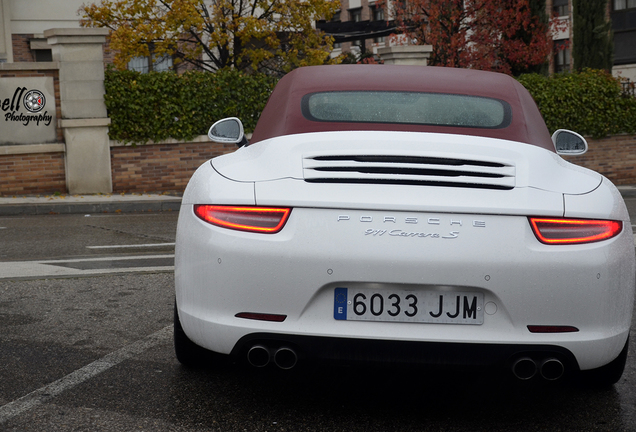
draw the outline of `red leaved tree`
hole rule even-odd
[[[396,0],[390,3],[390,8],[403,33],[417,44],[429,44],[433,46],[433,52],[429,64],[450,67],[462,67],[496,71],[510,74],[546,62],[552,47],[552,32],[549,26],[531,13],[529,0]]]

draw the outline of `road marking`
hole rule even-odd
[[[122,245],[114,245],[92,246],[86,246],[86,248],[91,249],[105,249],[128,248],[139,248],[158,247],[175,246],[175,243],[156,243],[151,244],[144,244]]]
[[[55,277],[67,277],[91,275],[119,273],[125,273],[161,271],[174,271],[174,265],[152,265],[154,261],[165,259],[174,259],[174,254],[165,254],[163,255],[152,255],[116,257],[83,258],[60,260],[18,261],[12,261],[0,262],[0,279]],[[119,266],[95,266],[95,268],[82,268],[82,266],[69,266],[70,263],[111,262],[111,263],[130,261],[128,260],[143,261],[147,261],[148,265],[139,265],[135,267]]]
[[[49,400],[65,391],[74,387],[119,364],[171,339],[173,326],[170,325],[134,343],[124,347],[101,358],[77,370],[66,376],[5,405],[0,407],[0,425],[29,410],[45,403]]]

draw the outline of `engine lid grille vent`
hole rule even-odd
[[[308,156],[303,159],[304,180],[308,182],[325,183],[405,184],[410,185],[443,186],[510,190],[515,187],[515,165],[491,161],[422,156],[369,155],[335,155],[333,156]]]

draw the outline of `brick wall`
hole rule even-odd
[[[194,171],[206,160],[235,150],[236,146],[205,142],[144,145],[134,147],[128,146],[116,146],[111,148],[111,163],[113,186],[114,192],[152,192],[171,191],[182,192]],[[8,155],[0,155],[0,196],[50,194],[57,192],[66,192],[65,177],[64,156],[62,152],[49,153]],[[636,184],[636,136],[621,135],[599,140],[588,140],[590,148],[586,155],[566,158],[572,162],[600,172],[618,185]]]
[[[589,148],[588,152],[582,156],[568,157],[566,159],[573,163],[589,168],[602,174],[612,181],[615,185],[625,185],[636,184],[636,136],[630,135],[618,135],[602,139],[596,140],[587,137]]]
[[[111,148],[111,164],[113,184],[113,191],[121,192],[183,191],[189,179],[198,166],[210,158],[236,150],[236,146],[205,142],[191,143],[143,145],[134,147],[128,146],[119,146]],[[617,185],[636,184],[636,136],[620,135],[598,140],[588,138],[589,150],[585,155],[576,157],[567,157],[571,162],[597,171],[604,175]]]
[[[34,36],[31,34],[12,34],[13,62],[34,62],[35,60],[32,51],[30,47],[30,39]]]
[[[55,153],[26,154],[8,155],[0,155],[0,191],[0,196],[25,195],[50,194],[57,192],[65,193],[66,189],[64,155],[62,151]]]
[[[142,145],[134,147],[130,146],[117,146],[111,148],[111,164],[113,187],[113,192],[126,192],[183,191],[192,174],[202,163],[211,158],[235,150],[236,146],[232,144],[224,144],[205,142],[198,142],[194,143]]]

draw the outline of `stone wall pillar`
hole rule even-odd
[[[12,38],[11,25],[10,0],[0,0],[0,62],[13,62]]]
[[[429,58],[432,52],[432,45],[410,45],[408,46],[394,46],[382,48],[378,48],[377,53],[384,62],[385,64],[406,65],[417,65],[426,66]]]
[[[108,129],[110,123],[104,101],[104,70],[103,47],[109,30],[98,28],[75,28],[73,29],[52,29],[44,31],[44,35],[52,49],[53,61],[59,62],[59,73],[61,116],[59,123],[64,135],[66,148],[65,158],[67,187],[70,194],[105,193],[112,193],[112,186]]]

